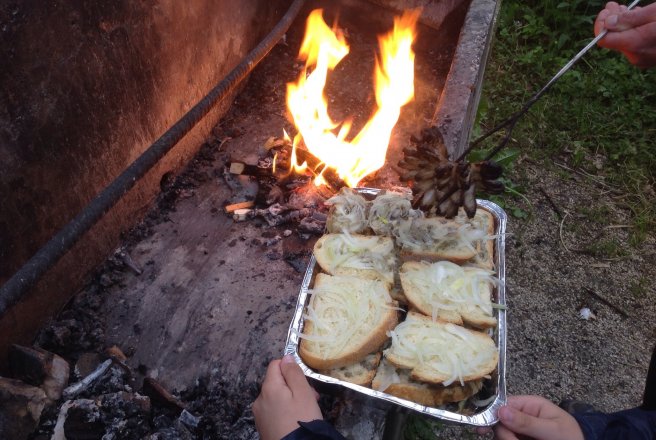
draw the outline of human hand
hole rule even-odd
[[[287,355],[281,360],[274,360],[269,365],[262,385],[260,394],[252,406],[256,427],[260,435],[261,440],[278,440],[298,428],[298,421],[307,422],[323,418],[317,402],[318,394],[309,384],[302,371],[291,355]]]
[[[506,406],[500,408],[498,414],[500,421],[493,429],[495,434],[495,439],[504,440],[533,439],[538,440],[584,440],[583,434],[576,420],[567,412],[546,399],[536,396],[510,396]],[[479,434],[489,433],[489,428],[478,430]]]
[[[644,7],[637,7],[629,12],[626,6],[610,1],[598,15],[594,25],[594,31],[596,36],[605,28],[610,32],[598,42],[599,46],[622,52],[632,64],[642,68],[646,68],[656,66],[656,2]]]

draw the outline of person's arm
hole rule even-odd
[[[656,411],[649,411],[639,408],[632,409],[609,414],[597,412],[575,414],[574,417],[581,427],[586,440],[594,439],[605,440],[621,440],[625,439],[638,440],[651,440],[656,438]]]
[[[615,2],[609,2],[597,16],[594,26],[595,35],[599,34],[603,29],[608,29],[608,34],[600,40],[599,45],[623,53],[630,62],[638,67],[645,68],[656,66],[656,2],[644,7],[637,7],[629,12],[626,7]]]
[[[324,421],[317,402],[318,394],[309,384],[301,369],[295,362],[292,356],[287,355],[281,360],[274,360],[269,365],[258,397],[252,406],[256,427],[262,440],[310,440],[341,440],[345,439],[332,426]]]

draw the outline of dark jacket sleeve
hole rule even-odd
[[[333,426],[323,420],[316,420],[309,422],[298,422],[299,427],[281,439],[282,440],[346,440]]]
[[[639,408],[632,409],[609,414],[597,412],[583,413],[573,414],[579,424],[583,432],[585,440],[621,440],[625,439],[638,440],[651,440],[656,439],[656,411],[649,411]]]

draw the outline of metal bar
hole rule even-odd
[[[64,254],[76,244],[83,234],[89,230],[101,218],[167,153],[214,107],[226,97],[254,68],[269,52],[285,33],[293,22],[305,1],[295,0],[280,21],[272,30],[227,76],[187,113],[158,139],[120,175],[106,188],[100,193],[72,220],[49,241],[20,269],[0,288],[0,317],[12,305],[16,303],[49,269],[57,263]]]

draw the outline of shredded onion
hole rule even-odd
[[[439,324],[420,318],[413,314],[409,314],[405,321],[398,325],[390,334],[392,338],[392,344],[385,352],[386,357],[392,356],[395,364],[400,367],[411,369],[422,368],[422,371],[432,372],[438,377],[446,378],[443,383],[446,387],[458,380],[462,385],[466,377],[480,371],[488,364],[491,357],[496,356],[496,348],[492,339],[481,340],[478,333],[450,324]],[[486,370],[484,374],[490,373]]]
[[[402,266],[400,273],[403,287],[406,292],[419,292],[419,295],[413,295],[415,304],[422,312],[431,315],[434,321],[440,317],[440,312],[455,312],[461,315],[492,317],[493,311],[491,300],[492,287],[497,280],[490,271],[474,267],[463,267],[447,261],[432,263],[407,263]]]
[[[334,357],[350,344],[359,339],[368,337],[379,323],[383,313],[392,306],[392,300],[383,282],[375,280],[368,280],[345,276],[332,276],[324,275],[327,280],[316,286],[307,308],[306,319],[314,324],[312,328],[312,334],[300,333],[298,336],[305,339],[313,344],[313,350],[325,359]]]
[[[393,236],[400,222],[409,218],[417,218],[423,216],[423,212],[418,210],[413,210],[409,198],[400,193],[388,192],[377,197],[373,202],[369,212],[369,218],[368,223],[370,228],[378,235]]]
[[[362,232],[367,228],[367,211],[368,203],[364,198],[352,189],[345,187],[336,195],[327,200],[326,204],[331,205],[326,225],[328,232],[334,233],[343,232],[357,233]]]

